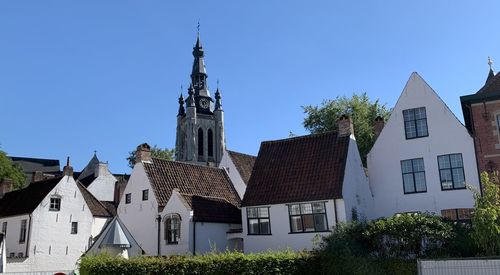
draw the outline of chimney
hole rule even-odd
[[[70,159],[71,158],[67,157],[67,162],[65,167],[64,165],[63,172],[63,176],[71,176],[72,178],[73,174],[73,167],[70,166]]]
[[[142,143],[144,144],[140,144],[137,148],[135,156],[135,161],[136,163],[142,161],[151,161],[151,150],[150,146],[146,143]]]
[[[384,126],[384,120],[381,116],[377,116],[374,121],[373,130],[375,140],[376,140],[382,131]]]
[[[99,163],[96,167],[95,172],[94,172],[96,177],[98,177],[102,175],[107,175],[109,170],[108,169],[108,165],[107,163],[103,163],[99,162]]]
[[[339,118],[338,125],[338,136],[340,137],[349,136],[354,133],[353,125],[351,120],[349,116],[345,114]]]
[[[44,175],[42,171],[36,171],[32,173],[32,177],[31,182],[35,182],[44,180],[45,179]]]
[[[12,191],[13,187],[13,183],[11,179],[6,178],[1,182],[0,183],[0,198],[3,198],[5,194]]]

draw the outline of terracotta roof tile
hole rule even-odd
[[[345,166],[350,138],[347,136],[339,138],[335,132],[304,136],[274,141],[262,142],[243,200],[242,205],[248,206],[285,203],[326,199],[341,198]]]
[[[174,161],[153,158],[151,162],[143,162],[146,173],[152,186],[153,191],[160,207],[165,206],[171,195],[174,188],[178,189],[180,193],[199,196],[216,197],[222,198],[238,208],[241,202],[236,191],[233,186],[227,174],[224,169],[203,166]]]
[[[227,151],[243,180],[245,184],[248,184],[248,182],[250,178],[256,158],[257,157],[229,150]]]
[[[93,216],[106,217],[111,217],[113,216],[102,203],[93,196],[83,184],[78,181],[77,180],[77,185],[87,205]]]
[[[481,94],[495,92],[500,92],[500,75],[498,72],[493,78],[485,83],[485,85],[475,94]]]

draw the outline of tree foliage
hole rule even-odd
[[[324,100],[320,106],[316,106],[310,105],[302,107],[306,116],[303,122],[304,127],[312,133],[321,133],[323,132],[337,130],[337,122],[341,115],[346,114],[350,116],[353,122],[354,130],[360,153],[364,164],[366,164],[366,156],[373,145],[375,140],[373,132],[373,123],[376,117],[380,116],[386,120],[390,113],[389,109],[384,104],[380,104],[378,100],[372,101],[365,92],[361,95],[353,94],[351,98],[344,96],[338,97],[333,100]]]
[[[174,160],[175,151],[172,149],[165,148],[165,149],[160,148],[156,145],[154,145],[151,149],[151,156],[156,158],[170,160]],[[129,152],[129,156],[127,158],[128,163],[129,167],[133,168],[136,158],[136,150]]]
[[[476,190],[474,191],[475,207],[472,219],[472,228],[473,226],[472,237],[483,254],[489,256],[496,255],[500,255],[500,191],[499,187],[498,172],[494,172],[491,176],[486,172],[481,172],[481,180],[483,193],[482,195]]]
[[[5,179],[9,179],[13,181],[13,186],[14,190],[18,189],[23,188],[26,180],[26,178],[21,168],[17,165],[12,162],[10,158],[7,157],[6,153],[0,150],[0,182],[1,182]]]

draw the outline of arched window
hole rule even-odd
[[[165,234],[164,236],[167,244],[177,244],[180,238],[180,232],[181,220],[180,215],[176,214],[171,214],[166,216],[165,217]]]
[[[199,156],[203,156],[204,154],[204,148],[203,146],[204,142],[204,138],[203,131],[200,127],[198,130],[198,154]]]
[[[208,143],[207,141],[208,151],[208,155],[209,157],[213,157],[213,133],[211,129],[209,129],[207,133]]]

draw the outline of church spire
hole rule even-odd
[[[196,44],[193,48],[193,52],[192,53],[194,58],[191,76],[191,81],[194,87],[195,91],[195,96],[200,96],[210,97],[207,85],[206,80],[208,76],[206,72],[205,64],[204,59],[204,50],[201,42],[199,28],[199,22],[198,24],[198,28]]]
[[[195,106],[194,89],[192,84],[190,84],[190,87],[188,89],[188,98],[186,100],[186,107],[195,107]]]
[[[487,84],[495,75],[492,68],[493,61],[492,61],[491,57],[488,56],[488,60],[489,70],[488,76],[486,82]]]
[[[215,107],[215,111],[222,110],[221,95],[220,90],[219,92],[218,82],[217,80],[217,89],[215,93],[215,100],[216,98]]]
[[[185,115],[184,103],[184,99],[182,93],[181,91],[181,93],[178,100],[179,105],[178,116],[182,116]]]

